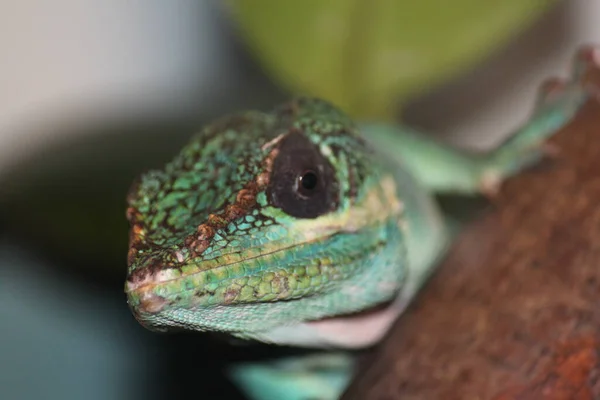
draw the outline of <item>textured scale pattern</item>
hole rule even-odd
[[[360,348],[377,343],[421,286],[447,247],[449,236],[431,192],[470,194],[483,192],[493,196],[501,181],[546,156],[545,140],[572,117],[590,94],[598,95],[596,88],[586,85],[590,65],[600,64],[600,50],[588,47],[578,54],[570,80],[555,80],[544,87],[531,120],[517,130],[512,138],[487,155],[467,155],[422,137],[409,128],[373,124],[361,125],[360,130],[342,113],[325,101],[302,98],[290,102],[269,113],[243,113],[225,118],[205,128],[162,170],[152,171],[142,176],[129,192],[127,216],[131,224],[126,291],[129,305],[137,319],[149,329],[166,330],[174,327],[202,331],[223,331],[238,337],[282,344]],[[254,399],[321,398],[328,400],[336,399],[351,374],[352,364],[347,357],[337,358],[330,353],[320,357],[252,363],[235,368],[231,377]],[[366,140],[377,149],[372,151]]]
[[[297,99],[269,113],[250,112],[228,117],[206,127],[162,170],[148,172],[131,188],[127,215],[131,225],[128,284],[129,303],[139,320],[150,328],[161,329],[170,326],[187,325],[194,319],[194,329],[232,330],[221,313],[229,313],[237,319],[233,331],[261,330],[279,322],[291,323],[330,315],[325,307],[312,305],[314,294],[332,293],[331,304],[339,304],[336,309],[352,312],[366,304],[389,299],[403,280],[403,269],[395,266],[404,253],[399,224],[401,208],[395,199],[396,193],[390,177],[385,178],[383,166],[373,162],[370,148],[358,134],[352,120],[326,102],[310,99]],[[322,197],[312,200],[290,189],[288,175],[302,172],[306,162],[321,178]],[[387,289],[358,288],[352,280],[365,273],[364,265],[382,253],[376,268],[394,270],[392,283],[381,282]],[[255,309],[267,302],[276,302],[265,311],[287,317],[265,321]],[[210,325],[216,314],[221,315],[218,326]],[[240,307],[244,305],[253,309],[247,312]]]

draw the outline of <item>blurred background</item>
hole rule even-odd
[[[489,149],[523,121],[531,111],[537,86],[547,76],[567,75],[571,57],[580,44],[600,42],[600,2],[593,0],[511,0],[493,1],[455,0],[450,9],[446,1],[325,1],[287,2],[267,0],[229,2],[184,0],[176,1],[56,0],[46,3],[29,0],[3,0],[0,4],[0,399],[148,399],[177,398],[190,391],[200,398],[242,398],[220,373],[227,362],[253,356],[254,347],[234,348],[198,335],[158,335],[145,331],[130,315],[123,292],[128,227],[124,217],[125,195],[132,180],[143,171],[166,163],[199,127],[213,118],[245,108],[267,110],[295,92],[328,97],[357,118],[403,121],[457,145],[475,149]]]

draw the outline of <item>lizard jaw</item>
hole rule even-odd
[[[315,253],[315,248],[326,249],[331,247],[330,242],[345,243],[336,235],[331,233],[300,242],[288,247],[262,248],[250,257],[245,256],[233,262],[218,262],[210,260],[193,265],[191,273],[185,273],[185,266],[178,268],[160,268],[131,276],[126,285],[126,291],[130,307],[143,325],[154,325],[153,320],[158,321],[174,310],[185,310],[191,313],[206,313],[208,320],[214,309],[233,307],[263,307],[270,303],[272,308],[281,300],[288,300],[287,306],[299,301],[303,303],[302,298],[309,297],[338,286],[346,287],[345,279],[365,263],[373,262],[371,254],[377,254],[385,248],[385,255],[394,257],[397,252],[392,244],[386,240],[387,230],[397,231],[394,223],[377,225],[363,231],[354,233],[362,243],[361,247],[334,255],[327,251]],[[377,296],[396,291],[398,282],[380,282]],[[361,286],[348,285],[345,296],[360,296]],[[282,262],[280,268],[264,271],[264,265],[275,265]]]

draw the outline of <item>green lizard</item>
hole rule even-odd
[[[538,160],[544,153],[543,141],[574,114],[587,96],[579,81],[587,63],[596,54],[587,49],[576,66],[571,81],[551,84],[541,95],[533,118],[497,149],[486,155],[468,155],[423,138],[409,129],[375,124],[358,125],[327,101],[300,97],[268,113],[248,112],[226,117],[204,128],[164,169],[147,172],[134,184],[128,196],[127,217],[131,225],[126,290],[129,305],[141,325],[158,332],[178,328],[200,331],[221,331],[240,338],[283,345],[357,350],[377,343],[423,283],[449,243],[449,235],[432,194],[438,192],[469,194],[492,192],[502,180]],[[250,365],[233,369],[233,376],[255,399],[336,399],[350,376],[352,364],[336,354],[324,353],[297,359],[285,359],[269,365]]]

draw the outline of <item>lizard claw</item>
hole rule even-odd
[[[568,82],[564,79],[558,78],[548,78],[540,84],[538,95],[538,106],[542,106],[545,104],[549,103],[558,97],[562,93],[563,93]]]
[[[590,97],[600,100],[600,47],[584,46],[579,50],[574,58],[570,77],[566,79],[558,78],[548,79],[540,85],[536,104],[533,114],[529,119],[502,147],[498,149],[491,164],[486,167],[482,174],[479,184],[481,192],[488,198],[497,196],[500,185],[504,179],[527,167],[531,166],[545,158],[555,159],[560,157],[560,149],[547,140],[551,136],[559,129],[568,123]]]
[[[573,75],[575,79],[586,79],[586,75],[592,70],[596,69],[600,67],[600,48],[595,46],[590,45],[586,45],[581,47],[576,54],[573,61]]]
[[[600,88],[596,82],[600,82],[600,47],[588,45],[580,48],[573,59],[572,63],[570,79],[556,78],[547,79],[540,86],[538,98],[538,106],[544,106],[559,100],[562,96],[566,96],[568,91],[575,92],[579,91],[584,96],[592,96],[596,98],[600,98]]]
[[[544,158],[548,158],[555,159],[560,157],[561,153],[560,147],[552,143],[545,141],[540,144],[540,149],[544,157]]]

